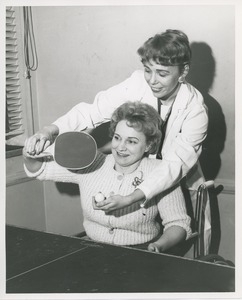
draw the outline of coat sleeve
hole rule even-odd
[[[114,110],[123,103],[127,101],[136,101],[140,100],[140,99],[145,87],[144,84],[143,72],[138,70],[133,73],[129,78],[118,84],[104,91],[99,92],[96,96],[92,104],[82,102],[73,107],[70,111],[58,119],[54,123],[59,129],[59,133],[70,131],[79,131],[83,130],[87,128],[94,128],[101,124],[109,121]]]
[[[184,120],[181,129],[172,140],[172,142],[166,151],[162,152],[163,158],[162,160],[158,161],[156,166],[149,176],[138,188],[142,190],[148,200],[161,192],[162,192],[168,189],[177,183],[190,172],[192,173],[193,168],[195,170],[202,148],[202,143],[206,136],[208,122],[208,118],[206,108],[199,105],[191,110]]]

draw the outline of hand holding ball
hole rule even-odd
[[[94,199],[96,202],[100,202],[106,199],[106,197],[100,192],[99,192],[95,195]]]

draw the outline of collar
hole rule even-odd
[[[142,172],[144,163],[147,158],[145,157],[143,157],[139,165],[134,171],[130,173],[126,173],[124,174],[119,172],[115,170],[115,160],[112,154],[108,154],[107,156],[109,163],[108,167],[113,174],[120,175],[128,177],[131,176],[131,177],[138,176],[139,176],[140,172]]]

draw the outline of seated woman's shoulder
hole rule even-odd
[[[155,155],[153,156],[154,155],[148,157],[144,157],[143,160],[143,164],[149,168],[152,168],[153,169],[161,163],[161,160],[157,159],[156,159]]]

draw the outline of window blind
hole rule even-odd
[[[6,129],[5,131],[6,135],[6,139],[12,138],[12,137],[23,134],[24,130],[23,128],[22,111],[22,107],[21,90],[19,69],[18,54],[18,43],[16,31],[15,12],[13,7],[6,7]]]

